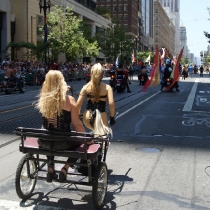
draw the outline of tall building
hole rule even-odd
[[[0,52],[2,52],[2,59],[4,59],[6,55],[6,52],[3,52],[7,46],[8,43],[14,40],[15,28],[15,17],[13,13],[12,15],[11,4],[11,0],[6,1],[4,0],[0,0]]]
[[[18,42],[23,41],[28,42],[32,42],[35,44],[39,44],[39,42],[43,42],[42,34],[40,34],[39,28],[44,25],[43,10],[40,14],[39,1],[35,0],[9,0],[13,2],[11,5],[13,14],[15,14],[16,26],[17,29],[14,37],[14,41]],[[52,6],[55,5],[63,6],[64,8],[68,5],[73,8],[73,11],[75,15],[89,25],[91,29],[92,36],[94,35],[99,27],[106,26],[111,22],[95,12],[96,4],[96,0],[50,0]],[[18,59],[22,59],[21,55],[26,54],[26,49],[21,49],[18,53]],[[97,59],[103,63],[105,59],[104,56],[101,52]],[[59,61],[65,61],[65,54],[60,54],[58,60]],[[85,57],[85,62],[89,62],[90,57]],[[0,2],[5,2],[5,0],[0,0]],[[48,9],[47,12],[48,15]]]
[[[101,9],[105,8],[111,11],[113,17],[117,18],[124,27],[127,28],[127,33],[133,36],[134,39],[138,40],[137,45],[138,50],[143,51],[151,50],[154,48],[153,43],[153,0],[101,0],[97,0],[97,7],[101,8]]]
[[[118,19],[121,25],[122,24],[127,29],[127,33],[133,36],[134,37],[138,36],[138,20],[139,22],[138,15],[138,1],[134,0],[133,1],[125,0],[97,0],[97,7],[99,7],[101,9],[106,9],[110,11],[112,15],[112,17]]]
[[[167,13],[160,3],[159,1],[155,1],[154,4],[154,45],[157,46],[158,46],[158,48],[164,47],[168,49],[172,54],[174,54],[175,48],[174,44],[175,36],[175,28],[171,18],[170,19]]]
[[[187,58],[188,57],[188,53],[187,40],[187,34],[186,27],[182,25],[181,27],[180,25],[180,36],[181,46],[184,47],[183,56],[183,57]]]
[[[159,0],[163,7],[169,7],[171,12],[181,13],[180,12],[180,0]]]
[[[139,12],[141,13],[141,19],[142,17],[141,24],[140,34],[141,40],[141,46],[143,51],[153,50],[154,48],[154,30],[153,32],[154,27],[153,10],[154,5],[154,1],[152,0],[140,0],[140,8]]]
[[[180,27],[180,0],[157,0],[155,1],[159,1],[163,7],[168,7],[171,13],[176,17],[173,22],[174,22],[175,26],[175,54],[179,54],[180,50],[183,46],[180,45],[180,31],[179,33]]]

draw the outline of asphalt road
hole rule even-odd
[[[107,156],[107,161],[109,176],[108,190],[104,209],[141,210],[171,210],[188,209],[205,210],[210,209],[210,178],[206,173],[210,174],[210,168],[205,168],[210,165],[209,151],[210,147],[209,133],[210,129],[210,113],[209,109],[210,97],[210,77],[205,73],[203,79],[194,74],[192,79],[180,80],[180,92],[170,92],[160,91],[160,87],[149,88],[146,92],[141,92],[141,87],[135,79],[130,86],[132,93],[115,94],[116,105],[118,114],[116,119],[117,123],[112,127],[114,136],[111,142]],[[0,94],[0,163],[1,167],[0,182],[0,209],[33,209],[37,210],[44,209],[93,209],[91,193],[91,187],[88,187],[54,183],[49,184],[42,181],[37,181],[33,196],[28,201],[21,201],[16,194],[14,184],[15,174],[18,163],[23,155],[18,149],[19,141],[12,131],[18,126],[36,126],[40,124],[39,114],[32,105],[38,92],[38,87],[29,87],[25,94],[15,94],[8,96]],[[70,83],[78,93],[85,81]]]

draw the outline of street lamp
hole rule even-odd
[[[47,16],[46,18],[47,8],[49,11],[50,12],[51,3],[50,0],[46,1],[47,0],[39,0],[39,3],[40,12],[41,14],[43,8],[44,16],[44,43],[48,42],[47,41],[48,30],[47,27]],[[47,63],[46,52],[46,48],[44,54],[45,64]]]

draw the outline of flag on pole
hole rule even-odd
[[[115,62],[116,67],[118,67],[119,63],[119,55],[118,55]]]
[[[151,56],[149,55],[145,61],[146,63],[147,61],[150,65]]]
[[[173,72],[174,76],[173,74],[173,80],[172,84],[168,87],[167,88],[168,92],[174,84],[174,83],[178,81],[180,77],[179,76],[179,66],[181,58],[183,53],[184,47],[183,47],[180,52],[175,65],[174,68]]]
[[[154,62],[152,67],[150,75],[150,80],[149,78],[143,87],[142,86],[142,91],[147,91],[145,90],[149,87],[151,87],[159,85],[160,81],[160,77],[159,62],[160,58],[159,60],[159,54],[157,46],[156,48]]]

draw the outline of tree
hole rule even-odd
[[[210,43],[210,34],[206,31],[204,31],[204,34],[209,40],[208,42]],[[210,8],[207,8],[207,9],[210,15]]]
[[[117,58],[123,63],[130,63],[131,61],[131,54],[134,47],[134,44],[130,35],[126,35],[126,28],[118,23],[117,21],[113,20],[112,21],[106,28],[105,26],[101,28],[101,30],[97,33],[95,37],[102,52],[105,56],[106,57],[108,62],[115,62],[116,58]]]
[[[82,24],[83,24],[81,20],[76,17],[73,13],[71,8],[67,6],[64,12],[62,8],[63,7],[55,6],[54,6],[52,10],[53,11],[48,14],[48,19],[47,23],[49,32],[48,34],[48,38],[47,42],[49,43],[49,47],[51,48],[53,52],[61,53],[65,53],[66,54],[68,58],[73,59],[87,55],[92,58],[97,56],[99,52],[99,48],[97,43],[96,41],[92,42],[91,42],[87,39],[85,37],[82,30],[81,29]]]
[[[183,57],[182,56],[180,63],[183,65],[188,65],[190,62],[189,58]]]
[[[143,52],[138,52],[137,55],[137,60],[141,60],[142,61],[146,60],[147,57],[148,59],[149,54],[152,58],[153,56],[153,52],[147,51],[141,51]]]

